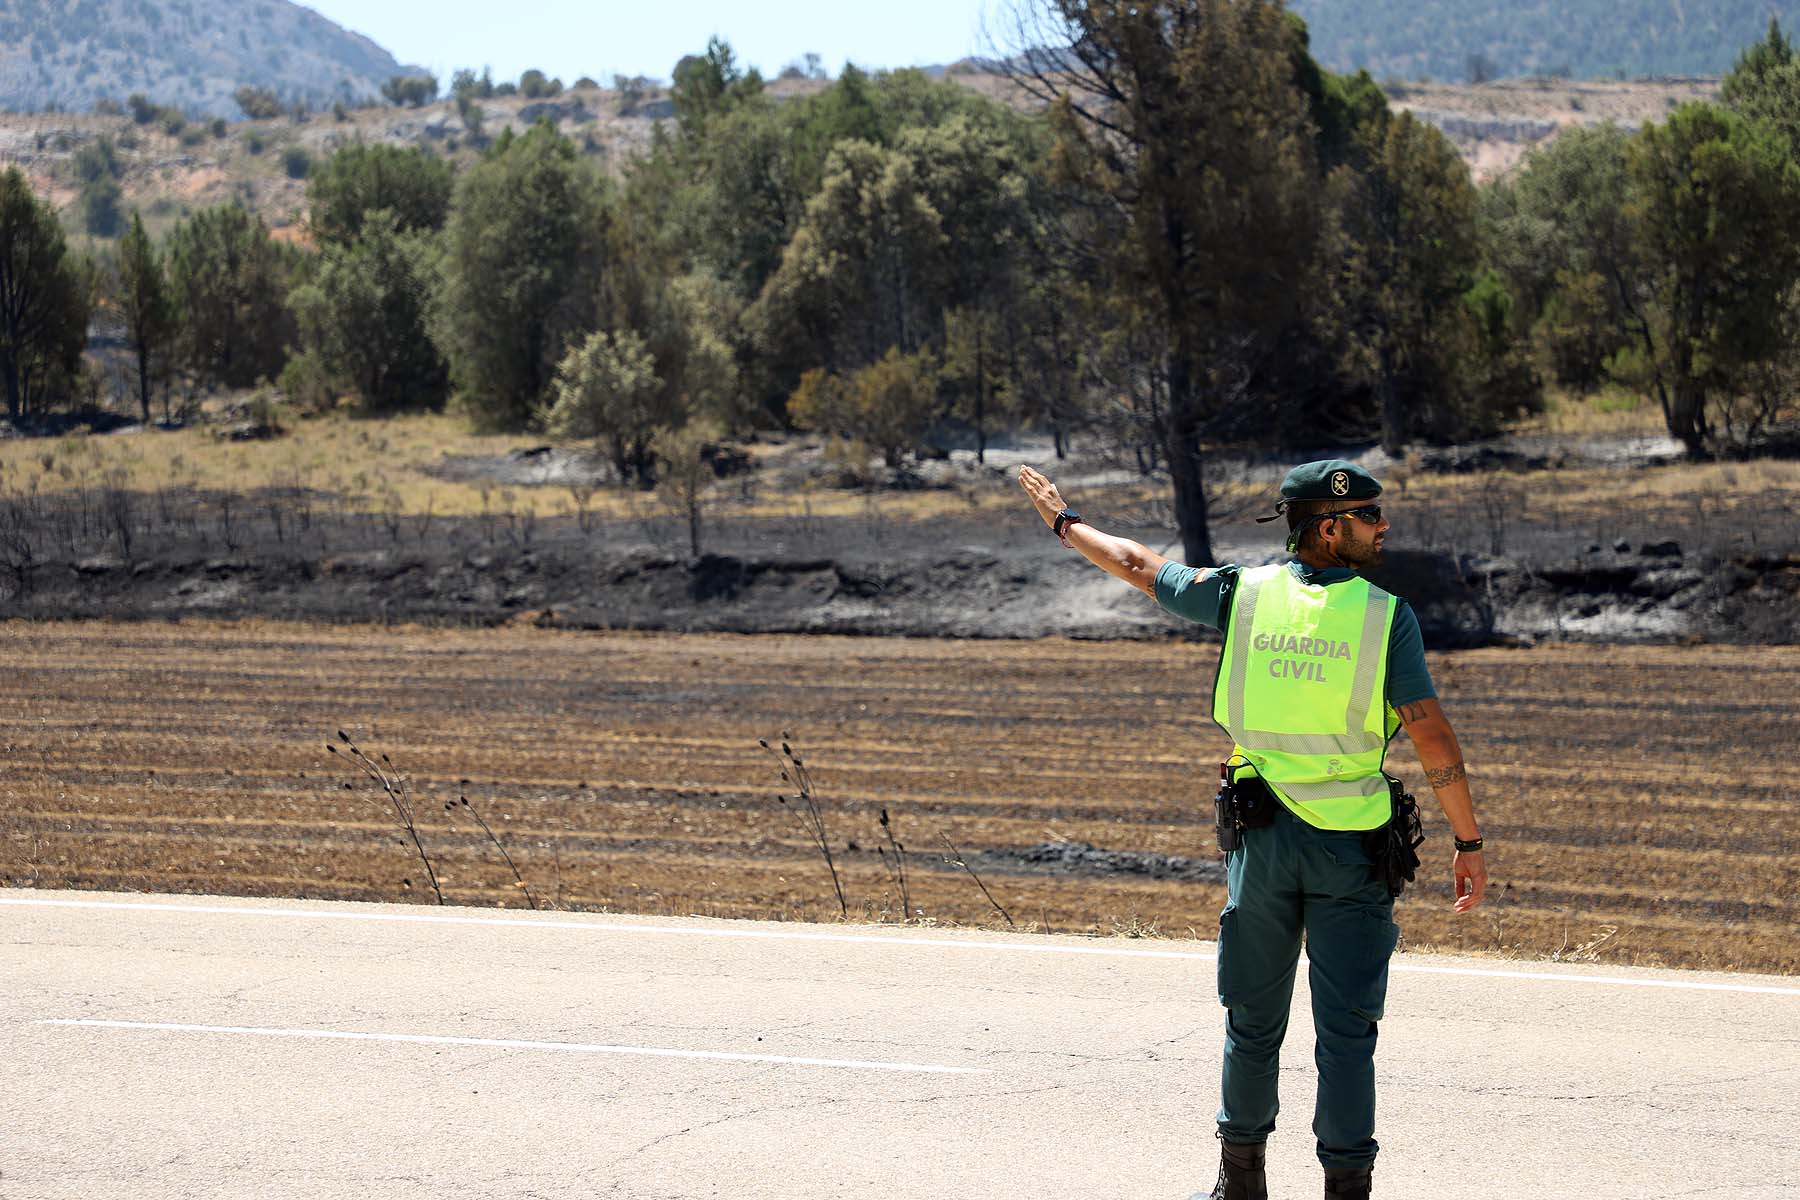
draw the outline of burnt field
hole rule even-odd
[[[428,879],[383,795],[324,745],[341,729],[410,778],[420,838],[450,902],[598,910],[812,920],[839,918],[830,873],[783,793],[776,760],[756,744],[787,729],[810,770],[852,919],[901,920],[901,888],[880,813],[902,845],[913,920],[1005,926],[1105,933],[1210,937],[1223,891],[1211,846],[1210,795],[1224,740],[1207,716],[1216,647],[1186,642],[962,641],[829,637],[574,633],[525,627],[442,631],[272,624],[10,624],[0,627],[10,706],[0,756],[0,877],[6,885],[434,902]],[[1491,898],[1467,918],[1449,913],[1448,830],[1427,799],[1427,870],[1399,910],[1408,943],[1514,956],[1800,972],[1800,766],[1792,752],[1800,698],[1800,649],[1556,645],[1438,654],[1433,671],[1465,747],[1490,848]],[[1414,756],[1402,740],[1389,764],[1425,795]],[[493,841],[509,850],[527,887],[521,889]]]

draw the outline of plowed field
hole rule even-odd
[[[967,872],[946,862],[940,833],[959,849],[1019,926],[1210,937],[1223,889],[1213,882],[1073,871],[1009,853],[1055,843],[1203,859],[1211,855],[1210,796],[1224,739],[1206,716],[1216,650],[1211,645],[583,634],[538,630],[436,631],[251,624],[9,624],[0,627],[0,878],[13,885],[363,899],[435,898],[381,796],[323,746],[340,728],[412,778],[420,835],[451,902],[525,904],[508,866],[456,799],[465,795],[510,851],[538,904],[639,912],[832,920],[839,912],[825,864],[781,794],[776,764],[755,742],[787,728],[810,768],[853,918],[900,919],[899,888],[877,852],[884,806],[906,854],[915,919],[1000,925],[1003,920]],[[1491,900],[1463,919],[1449,912],[1449,833],[1428,799],[1427,876],[1400,904],[1409,943],[1514,955],[1797,972],[1800,958],[1800,649],[1555,646],[1437,655],[1433,672],[1464,746],[1490,848]],[[1400,743],[1390,762],[1426,796],[1411,749]]]

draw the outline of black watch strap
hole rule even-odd
[[[1470,840],[1466,840],[1458,838],[1453,839],[1455,848],[1458,852],[1480,852],[1483,848],[1483,839],[1478,837]]]
[[[1080,513],[1064,507],[1056,516],[1053,525],[1053,533],[1060,539],[1064,538],[1068,526],[1081,521]]]

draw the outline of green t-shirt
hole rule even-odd
[[[1223,631],[1229,607],[1225,600],[1238,579],[1240,567],[1225,564],[1201,579],[1199,569],[1171,561],[1161,566],[1155,581],[1156,598],[1161,607],[1175,615]],[[1386,699],[1390,708],[1437,697],[1425,659],[1422,635],[1416,616],[1406,601],[1396,597],[1397,604],[1390,631]],[[1310,568],[1295,559],[1286,564],[1304,584],[1328,586],[1355,577],[1349,568]]]

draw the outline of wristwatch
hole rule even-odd
[[[1480,852],[1483,848],[1483,838],[1477,837],[1472,839],[1453,838],[1455,849],[1459,852]]]
[[[1065,531],[1071,525],[1082,521],[1080,514],[1072,509],[1064,508],[1056,515],[1053,525],[1053,533],[1067,545]]]

